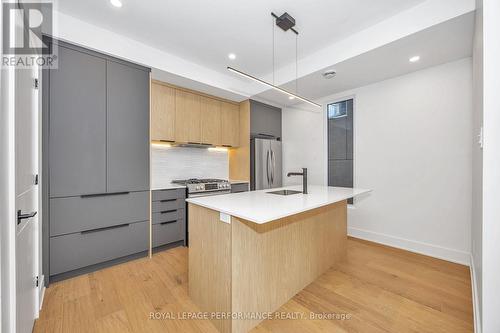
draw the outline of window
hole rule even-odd
[[[327,109],[328,133],[328,186],[353,187],[353,99],[349,99],[344,101],[328,104]],[[349,198],[348,203],[352,204],[353,200]]]

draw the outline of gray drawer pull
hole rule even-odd
[[[87,194],[79,196],[82,198],[98,197],[102,196],[119,195],[125,195],[131,193],[129,192],[116,192],[112,193],[105,193]]]
[[[170,202],[178,200],[176,199],[166,199],[164,200],[160,200],[160,202]]]
[[[178,211],[175,209],[173,210],[171,210],[161,211],[160,214],[164,214]]]
[[[168,221],[160,223],[160,225],[170,224],[173,223],[177,222],[177,220],[170,220],[172,221]]]
[[[126,224],[117,225],[113,226],[105,227],[94,229],[89,230],[81,231],[81,234],[86,234],[103,231],[106,230],[115,229],[124,227],[128,227],[130,224],[128,223]]]

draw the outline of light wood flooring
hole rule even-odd
[[[252,332],[369,332],[433,332],[473,332],[473,323],[470,274],[468,267],[360,240],[351,237],[348,241],[348,257],[346,261],[328,271],[296,295],[278,310],[283,318],[267,320],[259,324]],[[188,297],[187,267],[188,253],[187,248],[179,247],[155,254],[152,259],[144,258],[53,284],[46,290],[44,302],[40,317],[35,324],[34,332],[214,332],[218,332],[209,321],[194,319],[150,319],[151,312],[169,313],[171,317],[200,310]],[[310,319],[311,314],[333,314],[346,316],[348,318]],[[300,316],[306,319],[294,319],[289,316]]]

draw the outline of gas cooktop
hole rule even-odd
[[[182,180],[173,180],[172,183],[183,185],[193,184],[197,184],[216,183],[228,183],[228,180],[218,179],[204,179],[190,178],[192,179]]]
[[[209,192],[215,194],[217,192],[221,194],[230,192],[231,188],[230,182],[228,180],[218,179],[200,179],[192,178],[194,179],[180,180],[175,180],[171,182],[180,185],[186,186],[188,190],[188,194],[199,193],[207,193]]]

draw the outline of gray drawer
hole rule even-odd
[[[152,227],[152,243],[153,247],[164,245],[174,242],[179,241],[184,239],[184,220],[177,220],[176,222],[159,224],[154,224]]]
[[[172,210],[164,211],[160,213],[153,213],[152,216],[152,223],[155,224],[172,221],[180,219],[184,219],[186,217],[184,216],[185,212],[183,208],[179,210]]]
[[[156,201],[174,199],[180,198],[182,199],[186,197],[186,190],[185,188],[182,188],[178,189],[160,190],[156,190],[152,191],[152,201]]]
[[[125,194],[112,195],[88,197],[78,197],[58,198],[50,199],[50,236],[54,236],[72,233],[126,223],[149,220],[149,191],[142,192],[132,192]]]
[[[99,230],[95,230],[91,232],[77,233],[50,238],[50,274],[53,275],[62,273],[133,254],[147,250],[149,243],[149,222],[146,221],[109,229]]]
[[[249,189],[249,184],[247,183],[240,183],[236,184],[231,184],[231,193],[235,193],[248,191]]]
[[[153,201],[152,204],[152,212],[154,213],[171,210],[180,209],[184,209],[185,207],[185,199],[183,198],[181,199],[166,199],[159,201]]]

